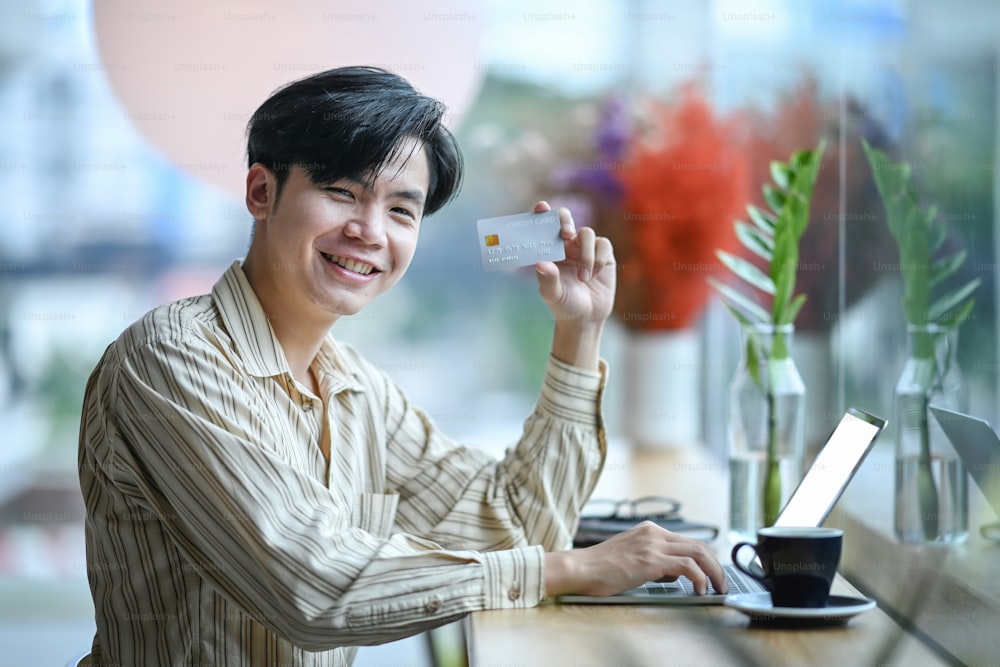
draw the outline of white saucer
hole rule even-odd
[[[724,604],[749,615],[752,621],[802,620],[817,623],[842,623],[856,615],[876,607],[876,600],[848,596],[830,595],[827,606],[816,608],[773,607],[770,592],[726,595]]]

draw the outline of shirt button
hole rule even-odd
[[[425,611],[431,614],[435,613],[439,610],[441,606],[441,602],[436,598],[432,598],[425,603]]]
[[[521,593],[519,586],[515,585],[509,589],[507,596],[510,601],[516,601],[520,599]]]
[[[306,412],[311,412],[313,409],[313,402],[307,399],[303,401],[302,405],[302,409]]]

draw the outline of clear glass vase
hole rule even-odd
[[[963,412],[967,409],[967,399],[957,358],[957,328],[934,325],[909,325],[908,330],[908,346],[907,357],[894,389],[893,420],[895,424],[895,533],[901,541],[911,543],[955,543],[964,541],[968,533],[968,486],[966,472],[957,454],[933,416],[928,411],[929,404]]]
[[[728,418],[730,484],[730,537],[735,540],[756,539],[756,529],[770,524],[801,480],[803,464],[806,389],[791,353],[794,325],[752,325],[743,328],[743,356],[729,387]]]

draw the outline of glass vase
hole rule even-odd
[[[901,541],[909,543],[957,543],[965,540],[968,533],[968,488],[966,472],[957,454],[927,407],[932,405],[965,412],[967,402],[960,369],[957,362],[957,328],[934,325],[910,325],[908,329],[907,357],[894,389],[893,419],[895,426],[895,533]]]
[[[742,328],[743,355],[729,387],[728,418],[730,485],[730,538],[736,540],[755,540],[757,528],[771,524],[801,479],[804,447],[804,420],[806,389],[791,353],[794,325],[751,325]]]

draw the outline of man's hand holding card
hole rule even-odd
[[[564,208],[553,210],[545,201],[537,203],[532,213],[480,220],[477,224],[484,269],[489,270],[534,264],[538,278],[540,294],[552,311],[557,325],[553,354],[572,364],[579,356],[596,363],[596,349],[590,349],[599,343],[600,331],[612,308],[616,284],[616,265],[610,240],[597,236],[589,226],[577,230],[570,212]]]

